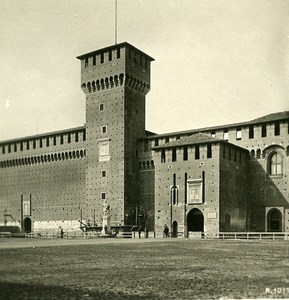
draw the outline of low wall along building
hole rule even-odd
[[[0,223],[2,229],[13,224],[19,226],[22,232],[35,232],[67,230],[99,230],[102,223],[104,202],[109,204],[111,227],[125,231],[134,226],[141,226],[155,232],[155,236],[162,236],[165,224],[169,229],[172,237],[198,236],[201,232],[208,237],[216,237],[221,232],[289,232],[289,194],[288,190],[289,156],[289,112],[274,113],[246,122],[164,134],[156,134],[145,130],[145,98],[150,89],[150,64],[154,59],[128,43],[122,43],[85,54],[78,57],[81,62],[81,86],[86,98],[86,126],[0,142]]]

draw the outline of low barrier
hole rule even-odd
[[[220,240],[221,239],[235,239],[258,240],[288,240],[289,238],[289,232],[220,232],[218,236]]]

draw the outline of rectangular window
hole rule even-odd
[[[104,53],[101,53],[100,58],[100,62],[101,64],[104,63]]]
[[[109,61],[113,60],[112,59],[112,52],[113,51],[109,50]]]
[[[99,110],[102,111],[104,110],[104,104],[100,104],[99,106]]]
[[[166,162],[166,156],[165,149],[162,149],[161,152],[161,162],[164,163]]]
[[[20,145],[20,151],[23,151],[23,142],[21,142]]]
[[[106,171],[102,171],[102,177],[106,177]]]
[[[60,144],[63,144],[63,135],[60,135]]]
[[[68,143],[71,143],[71,134],[69,132],[68,137]]]
[[[213,131],[212,130],[211,135],[214,139],[216,137],[216,133],[217,132]]]
[[[242,138],[242,134],[241,127],[238,127],[236,130],[236,140],[241,140]]]
[[[39,142],[39,147],[42,148],[43,146],[42,139],[40,139]]]
[[[199,159],[200,158],[200,154],[199,145],[195,145],[195,159]]]
[[[106,133],[107,131],[107,127],[106,126],[102,126],[101,131],[102,133]]]
[[[46,146],[49,147],[49,137],[47,137],[46,140]]]
[[[120,57],[120,48],[117,48],[117,59],[121,58]]]
[[[29,142],[28,140],[26,143],[26,148],[28,151],[30,147]]]
[[[15,142],[14,147],[14,152],[17,152],[17,144]]]
[[[250,125],[249,128],[249,139],[253,139],[254,137],[254,125]]]
[[[36,147],[36,140],[33,140],[33,149],[37,148]]]
[[[275,123],[275,131],[274,129],[275,136],[279,136],[280,134],[280,122],[278,121],[276,122]]]
[[[83,141],[86,141],[86,131],[83,131]]]
[[[8,148],[8,153],[11,153],[11,145],[9,143]]]
[[[176,135],[176,140],[179,140],[180,138],[179,134],[177,137]]]
[[[75,132],[75,142],[78,142],[79,140],[78,136],[78,132]]]
[[[159,140],[157,139],[155,139],[155,147],[159,145]]]
[[[93,65],[96,65],[96,55],[94,55],[93,58]]]
[[[207,158],[212,158],[212,146],[213,145],[209,144],[207,146]]]
[[[104,200],[106,199],[106,193],[101,193],[101,199]]]
[[[169,143],[169,137],[166,137],[165,139],[165,143]]]
[[[174,147],[172,150],[172,160],[174,163],[177,159],[176,149]]]
[[[85,60],[85,68],[88,67],[88,57],[86,57]]]
[[[53,144],[55,147],[56,143],[56,136],[53,136]]]
[[[183,149],[183,160],[186,161],[188,160],[188,148],[186,145]]]
[[[228,131],[226,128],[223,133],[223,140],[228,141]]]
[[[267,135],[267,124],[262,124],[261,131],[261,137],[266,137]]]

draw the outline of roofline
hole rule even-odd
[[[89,56],[113,49],[117,47],[129,46],[130,47],[140,52],[145,56],[151,61],[152,61],[156,60],[144,52],[140,50],[134,46],[127,42],[123,42],[114,45],[105,47],[100,49],[89,52],[76,57],[76,58],[81,60],[87,56]]]
[[[249,153],[249,150],[238,145],[225,141],[221,139],[217,139],[213,140],[200,142],[191,143],[187,143],[183,145],[167,145],[166,147],[166,144],[160,145],[156,147],[151,148],[151,150],[155,150],[154,151],[163,149],[164,148],[180,148],[186,146],[198,145],[203,144],[223,144],[232,146],[236,148],[241,149],[241,150]]]
[[[287,119],[289,118],[285,117],[284,118],[280,118],[275,120],[264,121],[256,120],[249,121],[224,125],[221,125],[206,127],[195,129],[191,129],[182,131],[178,131],[167,133],[158,134],[144,138],[145,139],[151,139],[175,135],[184,135],[192,133],[203,133],[206,131],[211,131],[224,128],[225,129],[238,127],[246,125],[253,125],[267,123],[272,123],[276,121],[289,120]]]
[[[35,139],[43,137],[51,136],[60,134],[65,133],[76,131],[79,131],[87,128],[86,127],[85,125],[82,126],[76,127],[68,129],[61,130],[45,133],[34,135],[18,138],[8,140],[4,140],[0,141],[0,144],[5,144],[14,143],[19,141]]]

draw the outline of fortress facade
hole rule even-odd
[[[164,134],[156,134],[145,130],[145,98],[150,89],[150,66],[153,58],[128,43],[122,43],[85,54],[78,57],[81,62],[81,87],[86,97],[86,126],[9,140],[0,142],[0,225],[18,224],[23,232],[38,232],[62,228],[66,231],[101,227],[104,202],[109,203],[111,226],[123,231],[134,225],[146,227],[158,236],[162,236],[164,225],[168,226],[173,236],[187,236],[189,232],[203,232],[209,236],[216,236],[220,232],[289,232],[289,191],[288,187],[289,165],[289,112],[274,113],[251,121],[239,123]]]

